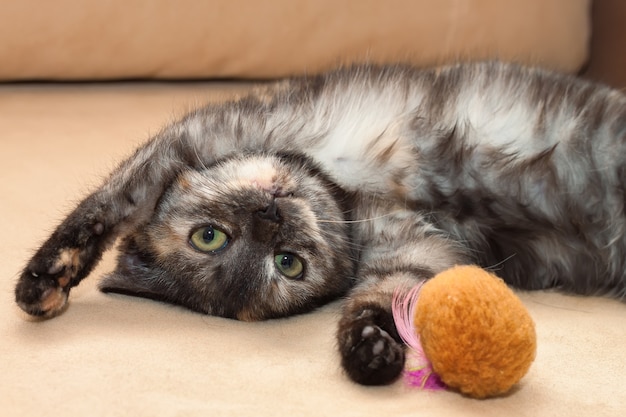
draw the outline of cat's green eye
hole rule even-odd
[[[215,252],[219,251],[227,246],[229,242],[229,238],[226,233],[212,226],[204,226],[194,231],[190,237],[190,244],[196,249],[203,252]]]
[[[274,256],[274,262],[278,270],[284,275],[289,278],[296,279],[301,277],[303,273],[304,269],[303,263],[300,258],[293,254],[289,253],[281,253]]]

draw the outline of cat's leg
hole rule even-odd
[[[139,150],[135,155],[123,163],[102,186],[82,201],[64,220],[33,256],[24,269],[17,283],[15,291],[16,301],[23,310],[32,315],[39,316],[52,316],[64,308],[71,287],[76,286],[89,273],[99,260],[103,252],[125,228],[141,221],[153,208],[165,185],[171,180],[182,164],[181,158],[169,149],[170,155],[164,155],[165,140],[155,140]]]
[[[338,328],[338,345],[344,370],[356,382],[367,385],[377,385],[390,383],[400,375],[404,365],[404,346],[396,330],[391,309],[394,292],[405,290],[452,266],[469,262],[463,248],[425,222],[419,214],[408,212],[399,212],[390,216],[371,221],[368,225],[361,227],[361,239],[369,247],[364,251],[358,276],[358,283],[345,302]]]
[[[100,258],[102,253],[114,235],[105,217],[107,210],[106,206],[98,202],[98,194],[103,192],[96,192],[86,199],[61,223],[30,260],[22,272],[15,289],[16,302],[27,313],[37,316],[50,316],[59,312],[66,303],[70,288],[76,285],[83,277],[87,275]]]
[[[395,327],[391,311],[391,302],[394,291],[400,288],[409,287],[416,284],[420,279],[428,279],[433,273],[425,270],[423,275],[419,276],[408,273],[402,273],[398,272],[378,275],[381,271],[371,273],[359,278],[364,280],[352,293],[343,306],[342,316],[339,323],[337,336],[343,368],[351,379],[361,384],[368,385],[378,385],[390,383],[396,379],[404,367],[404,347]]]
[[[77,285],[89,273],[99,260],[104,250],[126,231],[148,219],[164,189],[173,181],[180,170],[186,167],[209,163],[216,154],[212,144],[201,142],[198,137],[187,133],[188,125],[182,122],[170,127],[138,150],[117,169],[102,186],[82,201],[65,219],[32,257],[20,275],[15,290],[16,303],[27,313],[37,316],[52,316],[62,310],[66,303],[70,288]]]

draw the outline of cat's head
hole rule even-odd
[[[101,290],[141,296],[174,303],[209,314],[246,320],[258,320],[306,312],[345,293],[352,283],[355,259],[350,241],[350,227],[346,220],[347,208],[343,206],[344,196],[330,180],[306,158],[294,155],[252,155],[229,158],[203,170],[184,171],[161,197],[150,222],[128,235],[121,244],[117,269],[101,282]]]

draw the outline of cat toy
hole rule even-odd
[[[394,293],[393,313],[398,332],[410,349],[405,370],[405,378],[409,385],[425,389],[452,389],[474,398],[486,398],[505,394],[525,375],[534,359],[536,351],[536,337],[534,323],[521,301],[505,283],[495,275],[479,267],[470,265],[452,267],[408,291]]]

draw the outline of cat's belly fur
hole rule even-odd
[[[624,215],[624,156],[626,152],[625,99],[617,93],[591,90],[583,84],[578,87],[551,85],[552,78],[539,82],[530,79],[512,80],[504,74],[487,82],[479,76],[473,86],[460,90],[449,88],[447,96],[434,89],[416,87],[407,95],[392,89],[372,89],[331,104],[342,108],[326,126],[326,131],[308,152],[346,189],[383,196],[407,207],[427,213],[433,223],[467,246],[483,266],[496,268],[512,284],[526,288],[542,288],[558,285],[585,294],[604,281],[607,288],[624,281],[624,263],[626,223]],[[439,103],[432,112],[433,101]]]

